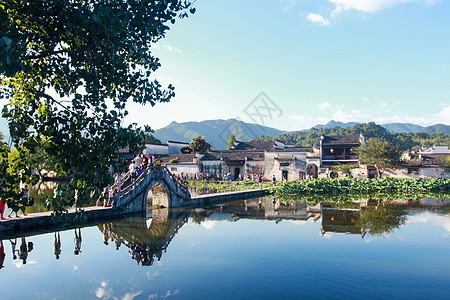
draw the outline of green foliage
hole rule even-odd
[[[165,90],[157,80],[150,79],[152,73],[160,67],[159,59],[150,51],[152,45],[165,36],[169,24],[195,11],[189,1],[179,0],[157,1],[152,0],[136,1],[76,1],[34,1],[0,0],[0,63],[1,97],[5,97],[10,101],[3,109],[3,115],[7,120],[13,145],[19,155],[8,162],[7,158],[10,148],[2,144],[1,174],[2,184],[8,190],[4,193],[10,200],[21,196],[16,187],[21,180],[31,184],[37,180],[37,162],[47,156],[51,158],[46,167],[50,164],[59,175],[70,177],[72,181],[63,192],[64,198],[62,202],[48,201],[57,211],[74,202],[73,191],[78,188],[78,203],[89,203],[91,198],[97,198],[102,189],[113,180],[108,173],[109,166],[118,164],[116,152],[127,145],[132,151],[138,151],[145,140],[145,131],[133,125],[124,128],[120,125],[127,114],[126,105],[128,101],[154,105],[159,102],[168,102],[174,95],[174,87],[170,84]]]
[[[230,150],[233,146],[236,140],[236,137],[232,134],[230,134],[227,146],[227,150]]]
[[[385,178],[366,179],[344,178],[333,179],[329,178],[320,178],[316,179],[285,182],[280,183],[274,190],[277,195],[284,196],[291,195],[295,196],[301,194],[350,194],[387,193],[402,193],[425,192],[443,192],[450,191],[450,180],[441,178],[428,180],[429,179],[418,179],[396,178],[385,177]]]
[[[450,145],[450,134],[440,133],[428,133],[424,132],[412,133],[393,133],[389,132],[383,127],[372,122],[359,124],[350,127],[345,127],[323,128],[317,129],[313,128],[309,130],[282,134],[274,137],[267,136],[263,136],[253,139],[253,141],[271,141],[278,140],[288,144],[293,144],[299,147],[310,147],[314,146],[318,147],[320,144],[320,136],[323,135],[335,136],[340,135],[352,135],[361,133],[367,138],[382,138],[398,147],[400,151],[413,150],[419,150],[422,146],[445,145]]]
[[[332,170],[336,173],[340,171],[341,172],[345,174],[346,174],[351,177],[352,176],[351,171],[353,169],[357,167],[357,166],[349,164],[339,164],[337,165],[332,167]]]
[[[147,131],[146,129],[145,138],[145,143],[150,144],[162,144],[161,140],[160,140],[153,136],[154,130],[150,128],[149,127]]]
[[[181,153],[183,154],[187,154],[191,153],[191,149],[188,147],[182,147],[180,150]]]
[[[205,153],[211,150],[211,146],[210,144],[206,142],[204,138],[200,136],[196,137],[196,139],[195,137],[189,145],[190,153]]]
[[[169,162],[169,164],[178,163],[179,162],[179,158],[178,157],[171,159]]]
[[[259,183],[247,180],[243,181],[204,181],[190,180],[187,185],[192,189],[199,191],[203,190],[211,193],[218,193],[236,191],[241,191],[255,189],[260,189]],[[271,182],[263,182],[262,185],[263,188],[268,188],[273,186]]]
[[[360,164],[365,164],[372,165],[376,166],[378,170],[395,167],[400,165],[400,152],[396,146],[392,144],[385,140],[377,138],[371,138],[366,140],[366,143],[355,150],[358,155]]]
[[[445,169],[448,172],[450,172],[450,156],[447,156],[443,162]]]

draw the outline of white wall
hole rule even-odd
[[[158,145],[154,144],[146,144],[146,148],[144,149],[143,153],[149,155],[168,155],[169,153],[169,148],[167,144]]]

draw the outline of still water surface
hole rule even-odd
[[[370,215],[372,227],[363,228],[361,209],[318,211],[305,205],[278,206],[269,199],[255,199],[208,209],[154,211],[151,218],[130,218],[94,226],[81,228],[81,242],[78,229],[60,230],[61,251],[58,260],[58,234],[54,232],[2,240],[6,256],[0,274],[2,286],[1,299],[154,299],[163,298],[186,299],[292,299],[307,298],[358,299],[367,298],[450,299],[450,216],[447,208],[404,206],[382,219],[393,224],[380,228]],[[12,255],[12,244],[17,241],[15,259]],[[32,241],[31,252],[27,246]],[[76,256],[75,250],[82,250]]]

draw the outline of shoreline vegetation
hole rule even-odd
[[[270,188],[272,196],[278,198],[282,201],[333,202],[347,202],[362,199],[382,199],[386,200],[407,199],[419,199],[425,197],[450,198],[450,179],[422,179],[394,178],[384,177],[386,178],[367,179],[345,178],[327,178],[309,179],[297,181],[283,182],[277,182],[276,187],[270,182],[263,182],[262,188]],[[231,191],[238,191],[261,188],[258,183],[250,181],[188,181],[187,184],[191,190],[202,193],[219,193]]]

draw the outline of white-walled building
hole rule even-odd
[[[276,142],[236,142],[232,150],[214,151],[204,154],[195,154],[195,156],[191,156],[187,154],[175,154],[163,159],[165,163],[174,174],[180,174],[199,173],[208,174],[214,178],[225,178],[229,176],[235,179],[250,179],[253,174],[262,174],[267,180],[271,180],[274,175],[277,181],[288,180],[288,181],[302,179],[307,177],[317,178],[320,172],[319,169],[320,157],[318,152],[310,148],[296,148],[291,146],[287,146],[277,140]]]

